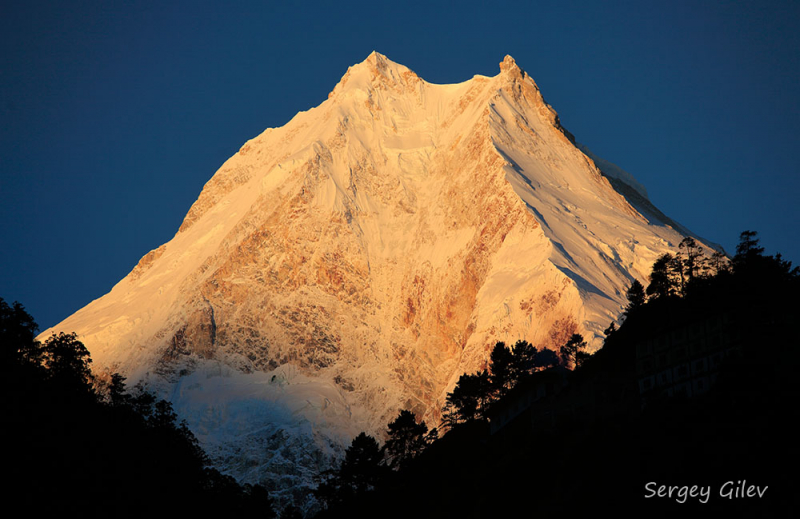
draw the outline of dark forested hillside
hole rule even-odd
[[[92,374],[90,354],[74,334],[53,335],[43,344],[35,340],[36,324],[19,303],[10,306],[0,298],[0,391],[5,477],[3,484],[8,507],[21,515],[36,517],[58,517],[68,513],[85,517],[164,517],[188,515],[195,517],[232,516],[274,517],[269,497],[262,487],[242,486],[208,466],[205,455],[184,423],[179,422],[169,403],[140,388],[126,391],[123,377],[113,374],[103,377]]]
[[[800,354],[795,325],[800,310],[798,269],[778,256],[765,256],[754,233],[744,232],[736,255],[730,261],[721,255],[702,256],[691,239],[682,244],[678,254],[659,258],[648,286],[633,283],[621,325],[609,325],[604,347],[593,355],[579,355],[581,338],[573,337],[562,349],[559,365],[538,365],[531,359],[522,376],[508,377],[515,357],[535,359],[537,353],[522,343],[510,348],[499,342],[486,372],[464,376],[448,398],[449,430],[401,468],[387,473],[372,489],[333,503],[320,517],[377,517],[434,517],[586,517],[601,512],[628,517],[777,517],[794,508],[798,480],[796,468],[800,458],[795,438]]]
[[[538,349],[526,342],[494,345],[487,369],[461,377],[442,408],[442,430],[432,429],[405,409],[387,426],[384,445],[364,433],[354,439],[340,467],[319,475],[319,517],[585,517],[603,511],[614,515],[652,517],[778,517],[794,507],[800,457],[795,438],[800,353],[794,325],[800,312],[800,271],[779,256],[765,256],[754,233],[744,232],[735,257],[703,256],[689,238],[675,255],[665,254],[655,264],[647,287],[635,281],[628,292],[629,304],[618,322],[607,327],[604,347],[591,356],[581,335],[572,335],[559,352]],[[194,436],[176,416],[169,404],[140,387],[128,388],[120,375],[92,373],[90,354],[74,334],[53,335],[42,344],[34,339],[37,325],[20,304],[9,305],[0,298],[0,394],[7,495],[14,506],[37,517],[79,512],[82,516],[165,517],[172,515],[274,517],[271,500],[263,487],[242,486],[210,467]],[[297,518],[301,510],[288,506],[282,515]]]

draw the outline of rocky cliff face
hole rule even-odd
[[[656,256],[675,248],[686,232],[656,210],[633,178],[603,161],[605,173],[574,142],[531,78],[506,56],[496,77],[477,76],[457,85],[433,85],[376,52],[349,69],[324,103],[249,141],[210,179],[172,240],[144,256],[134,270],[108,293],[50,330],[76,331],[92,353],[95,365],[119,370],[132,381],[143,380],[169,398],[220,465],[244,481],[264,480],[289,495],[308,483],[310,474],[327,465],[361,429],[377,435],[402,407],[435,422],[445,394],[463,372],[482,368],[495,341],[525,339],[540,347],[557,348],[578,331],[598,346],[604,328],[619,315],[632,279],[644,281]]]

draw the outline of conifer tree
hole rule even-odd
[[[382,457],[381,450],[376,439],[362,431],[352,442],[346,451],[340,472],[342,479],[357,493],[373,489],[380,478],[381,473],[380,464]]]
[[[745,259],[756,256],[762,255],[764,251],[764,248],[759,246],[759,239],[755,237],[759,234],[755,231],[746,230],[740,233],[740,240],[738,245],[737,243],[736,253],[736,257],[740,259]]]
[[[656,260],[653,265],[650,277],[650,283],[646,289],[646,293],[650,298],[657,299],[665,299],[675,294],[677,285],[672,268],[675,259],[670,253],[665,253]]]
[[[565,345],[561,347],[561,356],[565,365],[572,365],[573,369],[577,369],[585,360],[589,355],[584,350],[587,346],[581,334],[573,334],[572,336]]]
[[[12,369],[11,365],[38,365],[41,352],[39,343],[35,339],[35,335],[38,328],[31,315],[26,312],[24,308],[19,302],[15,302],[10,306],[0,297],[0,346],[0,362],[2,362],[2,369]]]
[[[497,342],[490,355],[490,382],[493,390],[498,397],[502,397],[512,388],[515,383],[515,359],[513,353],[506,346],[504,342]]]
[[[321,481],[315,491],[316,496],[324,502],[328,508],[346,504],[376,487],[384,475],[386,468],[381,466],[383,455],[378,443],[373,437],[363,432],[354,438],[345,453],[345,457],[338,469],[325,471],[320,477]]]
[[[726,255],[719,251],[715,251],[712,255],[710,259],[710,267],[713,272],[712,276],[713,275],[718,275],[729,271],[729,266],[728,261]]]
[[[518,340],[515,344],[512,351],[512,377],[515,383],[523,379],[532,373],[536,368],[537,349],[525,340]]]
[[[685,237],[679,245],[680,250],[685,252],[685,257],[681,259],[687,278],[687,283],[691,283],[696,278],[697,278],[703,267],[703,248],[691,237]]]
[[[408,410],[401,410],[397,418],[388,425],[388,437],[385,443],[384,448],[389,458],[389,465],[393,468],[402,468],[423,451],[428,444],[428,428],[424,421],[418,423],[415,414]]]
[[[740,240],[736,250],[736,254],[733,259],[733,264],[734,270],[741,273],[757,268],[759,260],[763,257],[764,248],[759,246],[759,240],[755,231],[745,230],[740,235]]]
[[[461,375],[453,391],[447,395],[442,418],[442,423],[451,428],[460,423],[465,423],[470,421],[484,419],[488,404],[491,400],[492,388],[487,370],[471,375],[465,374]]]
[[[8,492],[22,503],[36,504],[36,514],[41,516],[86,515],[116,509],[115,515],[142,517],[152,512],[152,503],[158,503],[160,515],[215,516],[225,511],[243,517],[256,508],[262,517],[274,517],[269,496],[263,487],[239,485],[232,479],[207,466],[207,459],[195,437],[183,422],[179,424],[170,404],[139,388],[140,393],[131,395],[125,391],[124,377],[111,374],[101,383],[92,375],[90,354],[74,333],[53,335],[43,344],[35,340],[36,324],[18,303],[10,308],[0,297],[0,347],[2,363],[0,382],[0,399],[5,402],[4,419],[15,427],[7,427],[9,451],[4,458],[6,469],[13,477],[6,484]],[[87,508],[87,489],[91,490],[92,508]]]
[[[645,296],[645,291],[643,285],[638,280],[634,280],[627,292],[627,296],[629,303],[626,308],[624,314],[628,315],[636,309],[644,305],[646,297]]]

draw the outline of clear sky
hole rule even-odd
[[[108,291],[148,252],[171,238],[206,181],[246,141],[269,127],[282,126],[297,112],[320,104],[348,68],[376,50],[434,83],[458,83],[478,74],[494,76],[507,53],[533,77],[567,129],[595,153],[631,172],[649,191],[651,200],[669,216],[732,253],[743,229],[757,230],[766,249],[800,264],[798,192],[800,181],[800,2],[794,1],[518,1],[290,2],[252,1],[47,2],[2,2],[0,13],[0,298],[22,302],[44,330]]]

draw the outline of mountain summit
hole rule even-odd
[[[132,383],[141,380],[171,400],[216,463],[245,482],[269,480],[270,487],[289,491],[306,484],[362,430],[379,436],[400,408],[408,408],[435,424],[445,395],[461,374],[483,367],[495,342],[525,339],[538,347],[558,349],[574,333],[581,333],[597,347],[605,327],[619,316],[632,280],[645,281],[655,258],[674,249],[687,232],[658,211],[632,176],[577,145],[542,96],[535,82],[507,55],[496,77],[477,76],[459,84],[439,85],[426,82],[409,69],[376,52],[348,70],[323,103],[245,143],[208,181],[172,240],[145,255],[112,290],[43,334],[75,331],[90,350],[96,366],[121,371]]]

